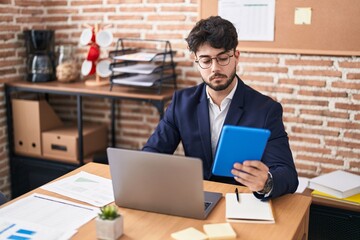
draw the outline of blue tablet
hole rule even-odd
[[[219,176],[233,177],[231,171],[233,168],[233,164],[237,162],[241,163],[246,160],[261,160],[263,153],[270,135],[270,131],[266,129],[255,128],[235,126],[225,125],[222,130],[219,140],[212,171],[213,174]]]

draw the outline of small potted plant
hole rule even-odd
[[[96,230],[97,238],[99,239],[110,240],[114,240],[119,238],[123,233],[123,216],[120,215],[116,206],[114,205],[106,205],[108,206],[101,207],[97,218],[96,219]]]

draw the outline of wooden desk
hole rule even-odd
[[[302,240],[308,238],[308,231],[309,209],[311,202],[311,197],[295,194],[291,195],[286,195],[273,200],[273,204],[276,224],[230,223],[237,233],[238,239],[249,240],[265,239],[269,240],[290,239]],[[206,220],[199,220],[154,213],[122,208],[120,208],[120,212],[124,217],[124,234],[121,238],[122,240],[131,239],[137,240],[142,239],[171,239],[171,233],[190,227],[203,231],[203,224],[217,223],[221,223],[225,222],[225,200],[223,197],[218,204]],[[86,171],[90,173],[105,177],[110,178],[110,174],[108,165],[89,163],[65,175],[60,178],[66,177],[81,171]],[[77,240],[90,239],[96,239],[95,222],[93,219],[78,230],[80,231],[72,238]],[[204,181],[204,189],[208,191],[215,191],[225,193],[234,191],[235,185]],[[38,188],[20,197],[20,198],[35,192],[45,194],[64,199],[79,202],[57,194]],[[240,188],[240,191],[246,192],[247,188]],[[5,205],[10,204],[18,199],[15,199]]]

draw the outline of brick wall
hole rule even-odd
[[[284,109],[284,120],[298,171],[302,175],[311,177],[336,169],[343,169],[360,174],[360,58],[356,57],[317,56],[294,54],[276,54],[242,53],[238,73],[247,84],[281,102]],[[116,39],[121,37],[166,39],[170,40],[173,47],[178,52],[175,59],[178,63],[178,85],[182,88],[200,83],[199,74],[191,62],[184,39],[196,21],[198,4],[196,0],[80,0],[74,1],[46,0],[0,0],[0,66],[1,82],[24,79],[25,67],[25,52],[22,31],[28,29],[54,29],[56,33],[56,45],[69,44],[74,46],[79,65],[85,56],[86,48],[78,46],[78,39],[85,24],[103,23],[112,24],[110,28]],[[158,123],[158,113],[151,104],[128,101],[120,101],[117,112],[117,146],[122,147],[140,148]],[[0,190],[9,195],[10,190],[6,127],[6,115],[3,87],[1,83],[0,104]],[[109,101],[100,99],[84,99],[84,119],[91,121],[100,121],[109,123]],[[76,117],[75,98],[53,97],[51,101],[55,109],[64,120],[72,120]],[[108,50],[113,50],[114,44],[110,48],[102,51],[102,56],[106,58]]]

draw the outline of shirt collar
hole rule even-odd
[[[232,100],[232,99],[234,95],[238,85],[238,81],[237,78],[233,80],[237,82],[236,83],[234,87],[231,91],[224,99],[227,99]],[[209,92],[208,91],[208,86],[206,86],[206,91],[207,99],[209,99],[210,103],[214,104],[212,103],[214,103],[210,96]]]

